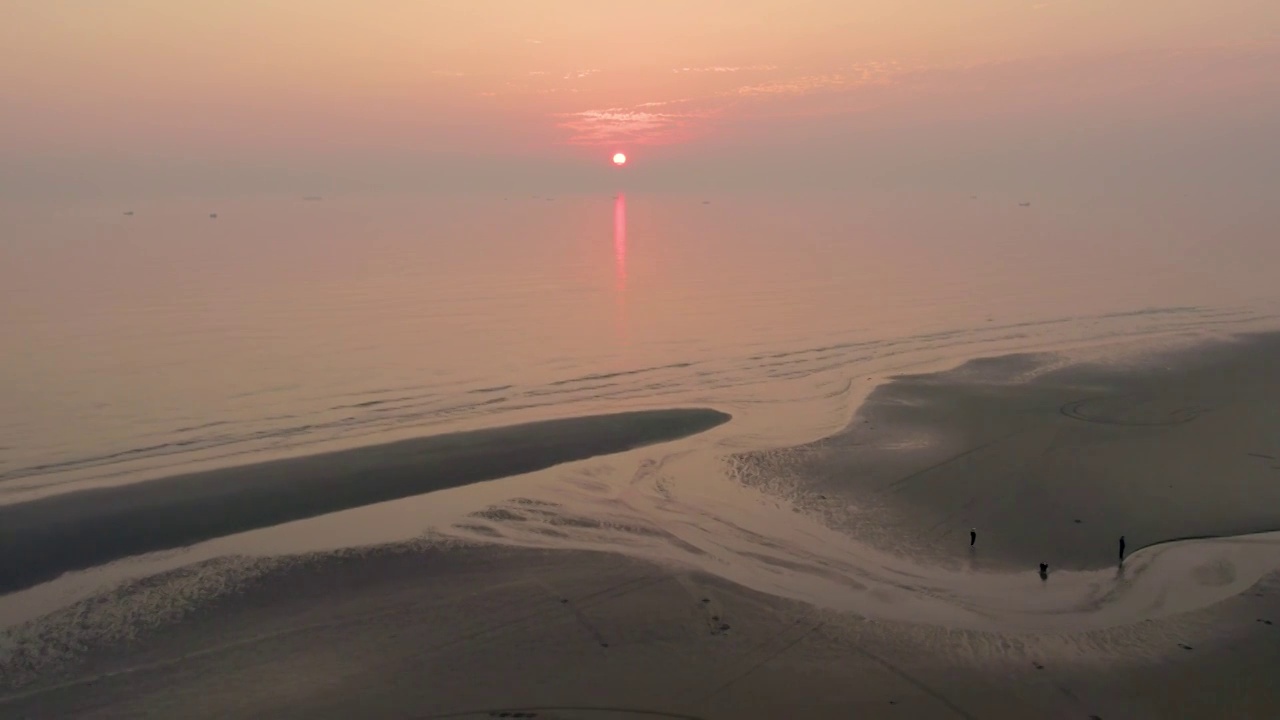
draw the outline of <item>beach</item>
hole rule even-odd
[[[1280,3],[1255,0],[1129,4],[1056,0],[943,2],[754,0],[71,3],[8,2],[0,50],[0,488],[0,719],[598,720],[1274,720],[1280,717],[1280,147]]]
[[[4,630],[4,710],[15,717],[366,717],[741,718],[796,717],[943,718],[1264,718],[1280,707],[1273,669],[1280,656],[1280,521],[1275,366],[1280,359],[1280,335],[1255,334],[1118,352],[1016,354],[974,360],[937,372],[899,375],[870,391],[844,429],[814,443],[731,453],[733,424],[699,410],[688,421],[709,431],[615,455],[574,461],[506,481],[482,483],[491,493],[451,522],[435,523],[417,540],[332,551],[258,556],[225,553],[132,580]],[[379,450],[362,454],[362,473],[377,476]],[[1119,564],[1114,542],[1124,534],[1129,554]]]
[[[1280,360],[1280,336],[1263,333],[1220,343],[1157,351],[1121,362],[1066,363],[1052,354],[1021,354],[974,360],[942,373],[901,376],[875,389],[847,429],[813,444],[743,459],[744,465],[764,464],[755,474],[771,478],[771,489],[792,497],[802,506],[887,547],[994,568],[1034,568],[1042,561],[1054,568],[1085,570],[1117,566],[1119,537],[1125,536],[1128,551],[1182,538],[1241,535],[1280,529],[1280,442],[1276,436],[1280,381],[1274,370]],[[970,528],[978,533],[979,544],[970,553]],[[779,477],[794,477],[794,485],[784,486]]]
[[[808,717],[931,718],[1261,718],[1271,716],[1280,697],[1271,669],[1280,658],[1276,637],[1280,624],[1280,582],[1273,575],[1244,595],[1178,618],[1083,634],[1009,635],[874,621],[757,593],[715,577],[604,554],[418,545],[307,559],[263,575],[173,626],[121,651],[103,653],[79,672],[48,687],[7,695],[2,706],[11,717],[291,717],[485,718],[520,712],[547,718],[735,718]]]
[[[228,468],[117,486],[64,493],[23,503],[0,506],[0,525],[6,529],[0,541],[0,593],[21,589],[71,570],[83,569],[133,555],[176,548],[217,537],[443,489],[528,472],[579,459],[618,452],[699,432],[726,422],[730,416],[712,410],[674,409],[566,419],[443,435]]]

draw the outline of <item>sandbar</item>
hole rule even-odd
[[[116,487],[85,490],[0,507],[0,594],[26,588],[73,570],[83,569],[137,554],[186,546],[205,540],[347,509],[534,471],[567,462],[624,451],[699,433],[729,421],[730,415],[711,409],[675,408],[561,419],[428,437],[177,476]]]
[[[748,453],[740,459],[798,505],[882,549],[928,559],[949,559],[978,567],[1096,569],[1118,564],[1120,536],[1126,538],[1126,552],[1179,539],[1241,535],[1280,529],[1280,335],[1273,332],[1162,352],[1127,362],[1065,363],[1055,354],[1024,354],[974,360],[946,372],[896,377],[873,391],[845,430],[810,445],[766,453]],[[977,531],[977,544],[970,548],[970,529]]]

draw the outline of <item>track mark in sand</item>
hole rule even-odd
[[[1146,427],[1169,426],[1183,424],[1194,420],[1207,411],[1205,408],[1193,406],[1176,408],[1160,416],[1153,416],[1148,419],[1129,419],[1088,414],[1085,407],[1090,403],[1115,399],[1107,397],[1093,397],[1067,403],[1060,407],[1060,414],[1073,419],[1094,424],[1136,427]]]
[[[894,481],[880,491],[895,491],[901,485],[911,480],[954,462],[960,460],[1001,443],[1011,438],[1029,431],[1028,429],[1022,429],[1007,434],[959,453],[939,462],[907,475]]]
[[[1278,459],[1272,455],[1260,453],[1248,452],[1246,455],[1258,458],[1272,460]]]
[[[675,578],[695,603],[695,613],[701,615],[710,635],[715,636],[722,636],[731,629],[731,625],[724,620],[724,612],[723,607],[719,600],[710,592],[685,575],[677,575]]]
[[[945,696],[895,665],[877,655],[855,645],[849,647],[855,652],[877,663],[893,674],[897,676],[923,693],[936,700],[957,715],[965,720],[977,720],[976,716],[969,713],[954,703]]]
[[[825,625],[825,622],[818,622],[811,626],[805,627],[806,616],[796,620],[795,624],[782,630],[756,646],[748,652],[748,656],[753,654],[758,650],[765,649],[765,655],[758,661],[733,676],[710,691],[700,701],[706,702],[716,695],[737,683],[761,668],[784,654],[811,634]],[[803,631],[774,650],[768,647],[790,636],[798,628]]]
[[[556,592],[545,580],[539,578],[534,580],[550,597],[557,598],[560,604],[566,608],[574,617],[578,623],[590,634],[600,647],[609,648],[609,643],[600,630],[586,617],[578,606],[569,598]]]
[[[1087,712],[1088,705],[1068,687],[1048,677],[1045,682],[1062,694],[1065,698],[1076,706],[1082,713]],[[1037,671],[1045,670],[1046,666],[1037,661],[1031,661]]]
[[[52,692],[146,671],[161,669],[204,657],[302,633],[343,625],[351,625],[404,612],[404,606],[356,617],[346,617],[294,627],[232,641],[185,654],[181,656],[119,669],[7,695],[0,696],[0,707],[15,701],[28,699]],[[578,599],[579,607],[588,607],[604,603],[647,588],[670,578],[666,573],[633,578],[585,595]],[[520,625],[546,616],[555,608],[543,607],[503,622],[467,632],[424,649],[426,653],[436,652]],[[528,584],[524,580],[496,585],[490,588]]]
[[[634,708],[602,706],[541,706],[532,707],[482,709],[418,716],[413,720],[476,720],[480,718],[503,717],[538,718],[540,713],[574,713],[573,718],[587,720],[603,716],[614,716],[618,715],[651,718],[662,718],[666,720],[705,720],[701,717],[685,714]],[[571,720],[567,716],[563,720]]]

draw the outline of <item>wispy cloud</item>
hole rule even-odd
[[[585,70],[579,70],[566,73],[563,77],[564,80],[581,79],[599,73],[600,69],[589,69]]]
[[[461,77],[465,76],[465,73],[456,71],[440,70],[433,70],[431,74],[439,76],[457,77]]]
[[[526,41],[524,42],[531,44],[543,44],[543,40],[529,38],[524,40]]]
[[[625,106],[556,114],[557,125],[568,132],[567,143],[582,145],[630,144],[665,144],[679,142],[712,130],[713,126],[735,116],[778,115],[778,110],[791,108],[797,97],[813,95],[818,104],[806,103],[800,111],[806,114],[836,114],[866,107],[866,99],[859,91],[897,83],[910,71],[896,62],[870,62],[841,66],[822,73],[789,71],[770,65],[746,66],[716,66],[681,68],[675,72],[700,72],[723,76],[727,81],[716,82],[722,89],[704,89],[703,94],[664,100],[653,100]],[[770,79],[747,84],[727,79],[746,70],[771,72]],[[570,79],[591,74],[584,72],[565,76]],[[541,89],[545,93],[555,89]]]
[[[799,76],[775,81],[742,86],[726,92],[725,94],[743,96],[799,95],[817,92],[848,90],[869,85],[879,85],[891,83],[895,76],[902,74],[903,68],[895,62],[876,62],[856,65],[837,72]]]
[[[676,68],[671,71],[674,73],[735,73],[747,71],[769,71],[778,69],[777,65],[751,65],[747,66],[718,66],[696,67],[686,67]]]
[[[637,108],[613,108],[598,110],[589,110],[561,115],[560,127],[570,131],[569,144],[590,145],[624,143],[632,145],[665,144],[676,141],[686,135],[690,124],[705,115],[697,113],[656,112],[641,110]],[[650,107],[655,107],[654,103],[644,103]]]
[[[858,116],[878,113],[916,113],[919,118],[933,117],[940,106],[956,118],[1002,117],[1011,113],[1084,113],[1115,106],[1119,98],[1147,98],[1146,107],[1189,102],[1191,98],[1217,99],[1246,97],[1261,87],[1271,88],[1280,74],[1280,51],[1272,44],[1262,43],[1205,50],[1148,51],[1083,58],[1054,56],[937,64],[885,62],[845,63],[803,68],[780,67],[763,77],[711,71],[697,79],[672,76],[666,67],[647,79],[662,94],[627,98],[620,83],[583,83],[580,95],[558,95],[541,107],[551,106],[547,119],[560,132],[563,143],[595,147],[676,144],[699,138],[766,137],[804,127],[835,131]],[[550,84],[567,91],[578,84],[558,81]],[[873,125],[892,116],[886,115],[868,120]]]
[[[838,74],[819,75],[801,76],[784,80],[741,86],[725,93],[747,96],[766,95],[785,95],[804,94],[827,88],[837,87],[846,84],[845,76]]]
[[[690,102],[688,98],[684,99],[646,102],[633,106],[636,108],[648,108],[669,106],[670,105]]]

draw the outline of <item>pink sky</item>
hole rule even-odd
[[[1280,4],[1272,0],[940,0],[376,0],[141,0],[113,3],[84,0],[9,0],[0,29],[0,161],[0,183],[95,181],[116,173],[139,185],[275,176],[278,184],[322,176],[422,177],[428,166],[481,183],[489,176],[588,178],[618,149],[633,159],[626,171],[658,182],[663,177],[726,177],[794,165],[798,172],[863,162],[884,173],[932,163],[1009,162],[1007,142],[1026,148],[1027,157],[1112,162],[1118,149],[1133,148],[1133,164],[1182,149],[1206,162],[1236,153],[1259,166],[1260,179],[1275,179],[1249,146],[1280,126]]]

